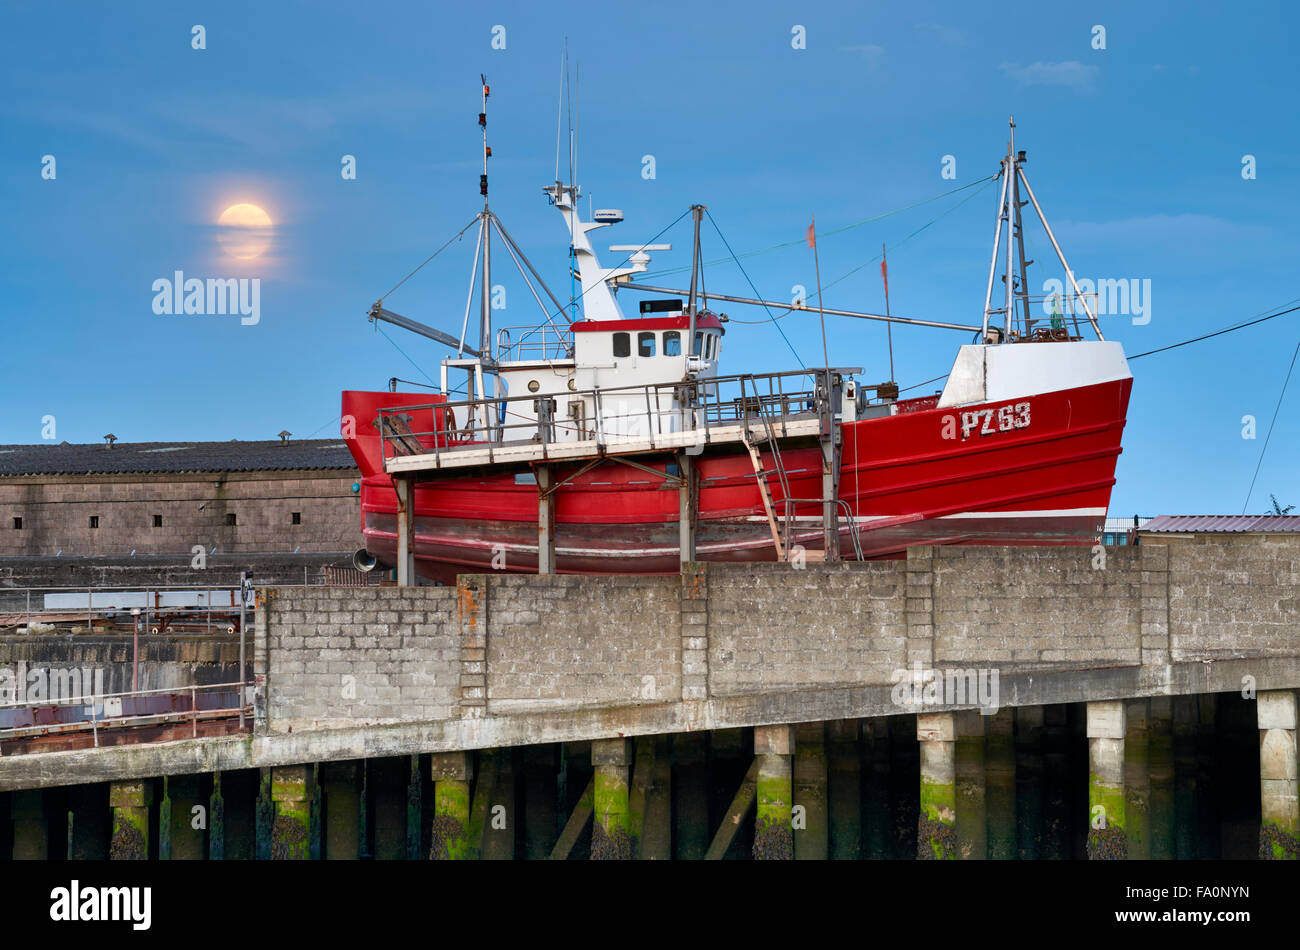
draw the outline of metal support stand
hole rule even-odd
[[[555,507],[554,476],[552,466],[543,464],[535,467],[538,490],[538,574],[554,574],[556,570],[555,547]]]
[[[397,568],[397,580],[399,586],[415,586],[414,531],[414,484],[411,479],[399,477],[394,480],[398,503],[397,522],[398,545]]]
[[[825,562],[839,561],[838,501],[838,488],[839,454],[838,448],[832,440],[823,440],[821,444],[823,463],[823,485],[822,483]]]
[[[684,453],[679,453],[677,457],[680,478],[679,499],[679,528],[680,560],[683,565],[696,561],[696,538],[697,506],[695,469],[692,457]]]
[[[841,432],[835,422],[841,412],[841,391],[839,379],[828,371],[824,377],[823,422],[820,442],[822,453],[822,486],[824,541],[824,562],[839,561],[838,500],[840,465],[839,441]]]

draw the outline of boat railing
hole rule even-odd
[[[569,360],[573,358],[573,336],[570,330],[561,330],[552,324],[546,323],[541,325],[508,327],[498,330],[496,344],[496,361],[500,363],[532,360],[545,361]]]
[[[817,369],[690,379],[636,386],[602,387],[550,394],[524,394],[380,408],[378,412],[385,461],[413,455],[433,455],[435,468],[440,466],[442,455],[466,451],[485,451],[490,465],[497,447],[594,440],[600,450],[622,442],[655,445],[657,439],[670,433],[698,432],[701,441],[709,442],[711,431],[721,426],[762,425],[779,438],[789,433],[783,424],[796,419],[820,419],[818,431],[826,434],[841,411],[842,379],[860,368]],[[415,432],[409,422],[417,416],[433,419],[433,429]]]
[[[1088,310],[1097,315],[1100,294],[1094,292],[1078,294],[1058,292],[1051,294],[1016,296],[1016,309],[1009,338],[1011,342],[1026,342],[1075,341],[1083,339],[1083,333],[1079,321],[1088,319]],[[1022,300],[1032,314],[1027,320],[1019,306]]]

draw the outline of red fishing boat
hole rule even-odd
[[[458,573],[491,571],[597,573],[677,572],[682,561],[793,561],[893,557],[918,544],[1095,544],[1107,511],[1132,382],[1120,343],[1103,340],[1089,296],[1081,294],[1024,173],[1025,156],[1011,144],[1000,165],[1001,198],[982,322],[967,324],[827,309],[827,313],[970,332],[976,342],[960,346],[939,394],[901,400],[895,382],[865,384],[859,368],[826,366],[730,376],[718,372],[729,320],[709,308],[721,301],[791,307],[747,298],[704,294],[699,288],[701,206],[693,206],[695,233],[691,285],[683,291],[635,283],[659,245],[616,245],[625,266],[602,268],[589,235],[623,219],[618,211],[596,211],[589,222],[578,215],[579,188],[557,181],[544,192],[568,225],[574,289],[567,306],[554,296],[487,205],[486,82],[483,89],[484,167],[476,269],[459,339],[374,304],[369,315],[455,347],[457,355],[442,362],[441,392],[349,391],[342,394],[343,435],[361,470],[362,549],[354,559],[363,570],[383,566],[449,584]],[[1038,214],[1074,291],[1051,303],[1051,318],[1031,318],[1031,308],[1044,302],[1028,294],[1020,219],[1022,190]],[[490,267],[494,234],[518,267],[546,319],[536,327],[491,330]],[[630,291],[679,295],[642,300],[636,317],[624,317],[617,295]],[[996,306],[992,292],[1001,257],[1005,264],[1006,299]],[[465,341],[479,276],[478,340]]]

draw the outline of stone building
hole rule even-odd
[[[269,576],[286,583],[318,574],[326,564],[347,564],[352,552],[361,547],[358,472],[345,444],[337,439],[314,440],[87,444],[0,445],[0,586],[55,586],[93,584],[180,583],[198,545],[223,575],[243,569],[274,568]]]

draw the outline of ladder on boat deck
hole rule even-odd
[[[850,535],[856,560],[864,560],[859,534],[859,528],[850,506],[838,496],[838,471],[834,480],[835,488],[830,499],[795,499],[792,495],[773,420],[773,408],[761,399],[755,385],[755,394],[751,404],[762,426],[762,434],[755,440],[747,415],[741,427],[741,440],[748,452],[773,539],[778,561],[786,561],[797,522],[793,515],[792,506],[802,503],[824,505],[828,500],[834,507],[835,530],[838,534],[841,509],[850,521]],[[774,501],[768,479],[773,474],[777,475],[785,506],[784,533],[776,517]],[[764,468],[758,443],[767,442],[775,466],[770,470]],[[833,454],[833,465],[838,468],[839,454],[837,449]],[[825,558],[826,552],[805,552],[806,559],[810,554]],[[741,380],[742,401],[748,402]]]
[[[764,469],[761,454],[750,431],[748,417],[744,421],[741,430],[742,441],[749,454],[773,539],[778,561],[787,560],[786,541],[776,518],[774,502],[768,479],[771,474],[777,475],[784,500],[790,497],[789,483],[773,424],[771,407],[764,404],[755,385],[753,405],[763,429],[759,442],[766,442],[770,449],[775,467],[769,471]],[[746,399],[743,379],[741,384],[742,400]]]

